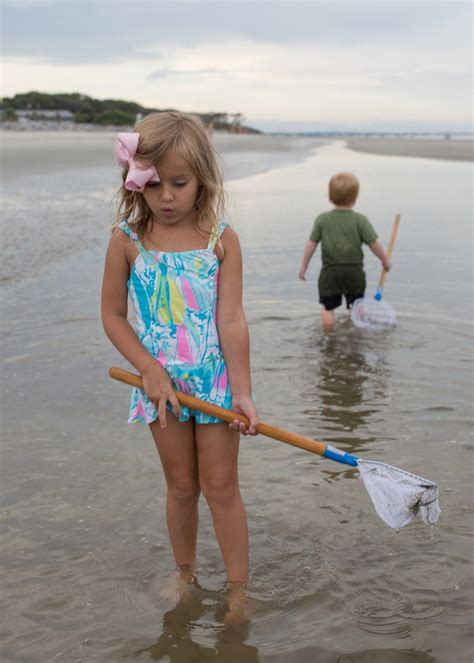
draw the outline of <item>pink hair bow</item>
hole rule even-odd
[[[138,146],[139,134],[135,132],[128,133],[118,133],[114,152],[116,159],[120,166],[129,168],[124,185],[127,190],[134,191],[143,192],[146,184],[149,182],[161,182],[155,166],[145,167],[134,159]]]

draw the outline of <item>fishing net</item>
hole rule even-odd
[[[377,513],[384,522],[392,528],[399,529],[410,523],[419,511],[424,522],[428,524],[433,524],[437,521],[441,511],[438,500],[438,486],[431,481],[381,462],[358,459],[358,468],[367,490],[371,498]]]
[[[351,311],[351,318],[354,324],[360,328],[381,329],[396,325],[396,313],[392,306],[383,300],[379,301],[373,298],[362,298],[356,300],[352,306]]]

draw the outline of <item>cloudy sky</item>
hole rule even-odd
[[[375,0],[287,2],[261,1],[146,0],[2,0],[3,96],[34,90],[49,92],[79,92],[100,98],[118,98],[136,101],[148,107],[203,111],[242,112],[248,124],[264,130],[372,129],[377,130],[470,130],[472,118],[472,3],[454,0]]]

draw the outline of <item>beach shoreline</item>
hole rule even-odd
[[[458,161],[474,161],[474,141],[468,139],[464,140],[401,138],[350,138],[346,140],[349,149],[359,152],[389,156],[399,156]]]
[[[2,180],[28,175],[34,175],[46,172],[96,167],[113,169],[115,165],[113,151],[116,133],[111,131],[4,131],[0,130]],[[241,176],[250,175],[280,166],[301,161],[318,147],[328,143],[329,139],[291,135],[285,136],[274,136],[270,134],[233,134],[215,131],[212,135],[214,147],[223,159],[226,179],[234,179]]]
[[[316,148],[344,139],[349,150],[376,155],[412,157],[458,161],[474,161],[474,141],[466,139],[400,138],[343,137],[259,134],[233,134],[215,131],[211,137],[218,153],[223,157],[225,179],[230,180],[298,162],[309,156]],[[1,168],[3,180],[45,172],[87,168],[91,166],[109,168],[113,162],[114,132],[105,130],[99,131],[10,131],[0,130],[0,140],[2,148]]]
[[[116,213],[116,196],[121,180],[121,168],[116,164],[113,153],[115,134],[111,132],[16,132],[0,133],[1,143],[2,200],[5,221],[10,229],[4,243],[2,267],[0,271],[0,285],[5,286],[29,276],[40,274],[44,264],[82,251],[90,245],[97,234],[106,236]],[[328,141],[307,137],[249,135],[214,132],[212,138],[214,146],[219,155],[225,183],[287,166],[297,166]],[[24,236],[34,236],[36,240],[25,245]]]

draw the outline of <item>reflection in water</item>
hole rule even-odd
[[[309,412],[318,422],[318,427],[330,432],[327,438],[337,445],[342,445],[345,450],[356,454],[364,448],[360,443],[374,441],[374,436],[367,434],[371,422],[377,414],[387,397],[387,386],[390,376],[390,371],[386,359],[388,335],[363,335],[353,329],[348,323],[329,333],[322,333],[318,328],[317,337],[313,342],[317,354],[314,365],[307,365],[311,370],[307,372],[308,397],[318,405]]]
[[[163,631],[156,643],[135,652],[135,658],[146,652],[155,661],[167,660],[171,663],[189,663],[193,661],[204,663],[208,661],[227,663],[259,663],[258,649],[245,643],[248,636],[248,624],[226,626],[223,621],[225,608],[221,601],[215,601],[194,593],[189,596],[163,615]],[[211,639],[215,639],[214,647],[207,644]]]

